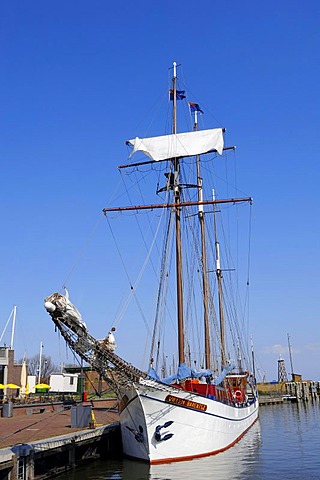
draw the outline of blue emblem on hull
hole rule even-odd
[[[125,427],[135,436],[133,437],[137,440],[135,441],[142,443],[144,441],[143,428],[140,424],[139,426],[139,431],[127,426]]]

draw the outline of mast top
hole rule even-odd
[[[177,63],[175,62],[173,62],[173,78],[175,79],[177,78],[176,71]]]

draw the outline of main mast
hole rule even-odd
[[[205,355],[205,369],[211,369],[211,358],[210,335],[209,319],[208,300],[209,289],[207,273],[206,237],[205,232],[204,207],[203,203],[198,205],[198,214],[200,226],[201,246],[202,281],[203,287],[203,297],[204,319],[204,333]],[[198,199],[199,202],[203,202],[203,186],[201,174],[200,161],[200,155],[197,155],[196,159],[197,173]],[[198,130],[197,110],[194,113],[194,130]]]
[[[174,203],[176,204],[175,211],[176,242],[176,273],[177,303],[178,338],[178,348],[179,364],[185,363],[184,342],[184,328],[183,305],[183,292],[182,269],[182,253],[181,230],[181,221],[180,214],[181,216],[180,197],[180,187],[179,182],[180,172],[179,159],[177,158],[172,159],[174,171]],[[176,66],[177,66],[175,61],[173,64],[173,134],[177,134],[177,91],[176,87],[177,83]]]

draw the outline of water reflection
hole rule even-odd
[[[143,463],[123,459],[93,462],[84,467],[80,467],[64,476],[58,476],[59,480],[192,480],[229,480],[234,478],[238,480],[269,480],[275,478],[283,480],[320,480],[319,467],[320,439],[318,427],[320,423],[320,407],[319,402],[305,404],[289,404],[261,407],[260,418],[246,434],[236,445],[225,452],[214,456],[192,461],[152,466]]]
[[[320,422],[320,417],[319,400],[314,403],[310,402],[267,407],[265,410],[261,410],[261,421],[263,436],[262,454],[263,462],[262,468],[265,474],[264,478],[268,478],[266,475],[267,468],[271,478],[280,478],[294,480],[298,479],[309,480],[319,480],[320,476],[319,471],[319,462],[320,440],[317,427]]]
[[[205,458],[186,462],[181,462],[164,465],[156,465],[150,467],[149,477],[145,476],[136,477],[137,479],[148,478],[151,480],[194,480],[200,477],[202,480],[213,479],[213,473],[215,478],[221,480],[230,480],[230,478],[240,478],[244,472],[249,473],[250,469],[254,468],[255,463],[258,456],[258,451],[261,444],[261,432],[259,420],[254,426],[250,429],[240,442],[230,449],[220,454]]]
[[[193,480],[199,478],[202,480],[212,480],[213,477],[219,480],[230,480],[230,478],[241,478],[243,473],[246,472],[246,478],[251,478],[257,480],[258,477],[254,474],[259,457],[258,453],[261,443],[261,433],[259,419],[242,439],[232,448],[220,454],[205,458],[191,461],[160,465],[156,465],[150,466],[144,462],[140,462],[124,459],[112,461],[103,461],[95,463],[82,469],[77,469],[67,475],[59,477],[59,480],[77,480],[85,478],[89,480]]]

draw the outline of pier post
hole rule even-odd
[[[317,391],[316,382],[312,381],[310,384],[310,392],[312,400],[315,400],[317,397]]]
[[[34,480],[34,449],[29,445],[27,444],[15,445],[11,450],[14,454],[13,459],[14,457],[14,466],[12,470],[12,479],[30,480]]]
[[[76,449],[75,440],[76,439],[72,438],[69,448],[69,465],[73,470],[76,466]]]
[[[309,395],[308,383],[306,382],[301,382],[302,388],[302,395],[303,401],[309,401],[310,398]]]
[[[27,480],[34,480],[34,451],[33,449],[29,451],[29,456],[25,457],[26,461],[25,465],[26,479]]]
[[[13,465],[11,470],[9,474],[9,480],[14,480],[18,478],[18,464],[16,455],[13,455],[12,458]]]

